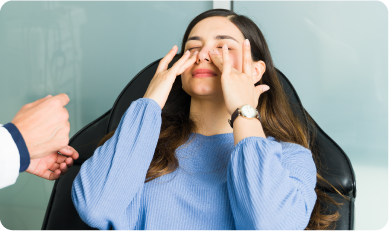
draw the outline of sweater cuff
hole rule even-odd
[[[19,151],[20,159],[20,167],[19,172],[22,172],[26,170],[30,164],[30,156],[25,142],[20,132],[17,127],[13,124],[11,123],[10,123],[3,125],[4,129],[5,127],[11,135]]]

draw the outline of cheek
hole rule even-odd
[[[185,70],[184,71],[181,75],[184,75],[185,78],[186,76],[187,78],[188,74],[189,76],[192,71],[193,65],[189,67]]]
[[[190,79],[192,77],[191,74],[193,66],[192,64],[192,66],[186,69],[181,75],[181,79],[183,84],[185,83],[183,82],[187,82],[189,78]]]
[[[242,60],[240,59],[238,54],[231,54],[230,52],[230,57],[231,65],[232,67],[239,71],[242,71]]]

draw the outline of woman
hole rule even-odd
[[[316,190],[316,169],[312,154],[308,148],[307,131],[293,114],[276,76],[270,53],[262,33],[251,20],[227,10],[216,9],[204,12],[191,21],[185,33],[180,58],[170,69],[166,68],[178,51],[175,45],[160,62],[158,68],[143,98],[134,101],[123,116],[117,129],[104,138],[92,157],[84,163],[74,182],[72,190],[72,200],[82,220],[91,226],[101,229],[290,229],[326,228],[336,217],[321,215],[317,195],[324,197]],[[237,109],[242,109],[242,115],[237,115]],[[256,109],[260,112],[258,117]]]

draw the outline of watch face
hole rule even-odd
[[[252,118],[256,117],[257,113],[255,108],[254,108],[249,105],[245,105],[241,107],[241,111],[242,115],[248,118]]]

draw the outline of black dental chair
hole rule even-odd
[[[74,166],[69,169],[67,173],[56,180],[48,205],[42,227],[43,230],[84,230],[93,229],[84,223],[80,218],[72,203],[71,196],[71,189],[73,181],[78,173],[83,162],[93,155],[99,141],[108,133],[114,130],[118,125],[123,114],[134,100],[143,97],[149,83],[156,71],[159,61],[159,59],[149,65],[137,74],[128,84],[120,94],[111,109],[76,133],[70,140],[70,145],[76,149],[80,155],[79,159],[75,161]],[[319,174],[350,200],[345,199],[330,188],[322,187],[323,191],[337,202],[343,204],[340,208],[322,201],[322,205],[331,213],[338,211],[341,216],[336,225],[336,230],[350,230],[354,229],[354,203],[356,196],[356,187],[355,174],[353,168],[349,159],[344,152],[312,119],[312,123],[308,123],[309,115],[304,109],[296,92],[292,85],[282,72],[277,71],[278,77],[288,97],[293,110],[300,120],[309,126],[310,131],[315,137],[313,147],[319,154],[320,169]],[[169,66],[177,60],[177,56]]]

